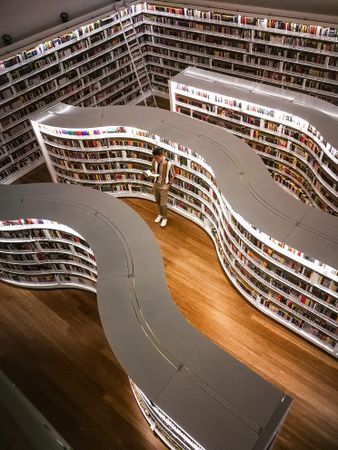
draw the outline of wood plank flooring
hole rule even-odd
[[[1,282],[0,290],[0,367],[38,408],[75,450],[107,450],[124,449],[133,450],[154,449],[163,450],[164,446],[150,431],[131,394],[127,379],[105,339],[98,315],[95,295],[75,290],[44,291],[16,289]],[[294,402],[275,444],[274,450],[338,450],[338,364],[336,360],[257,311],[243,299],[226,278],[217,259],[212,242],[204,232],[189,221],[171,212],[168,227],[164,230],[154,223],[155,205],[147,200],[124,200],[143,217],[153,230],[163,255],[168,285],[174,301],[189,322],[218,345],[294,398]],[[40,167],[34,181],[49,180]]]

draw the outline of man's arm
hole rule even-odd
[[[170,189],[171,184],[172,185],[176,175],[176,171],[174,166],[175,165],[171,164],[170,171],[171,177],[169,183],[168,189]]]

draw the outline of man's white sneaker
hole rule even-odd
[[[155,224],[156,223],[162,222],[161,221],[163,217],[160,215],[158,215],[154,220]]]
[[[167,223],[167,219],[162,219],[160,226],[164,228],[165,226],[166,228]]]

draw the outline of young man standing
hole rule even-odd
[[[154,193],[159,212],[159,215],[155,219],[155,223],[160,223],[161,228],[167,226],[167,207],[168,193],[171,186],[174,180],[176,174],[174,166],[172,162],[166,158],[164,154],[164,150],[160,148],[155,148],[153,151],[152,172],[156,175],[159,175],[155,178],[154,187]]]

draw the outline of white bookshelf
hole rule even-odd
[[[258,80],[265,83],[308,93],[322,98],[333,103],[337,102],[337,88],[338,84],[337,71],[337,31],[333,24],[328,25],[276,16],[270,13],[267,18],[252,7],[250,12],[242,5],[238,5],[236,12],[219,3],[214,4],[209,9],[198,2],[172,4],[153,2],[148,4],[143,20],[147,27],[147,32],[151,37],[146,51],[150,61],[156,65],[175,68],[177,61],[191,65],[252,80]]]
[[[32,137],[32,131],[28,119],[31,114],[61,101],[80,106],[91,106],[113,104],[123,104],[135,102],[146,102],[152,94],[150,82],[141,51],[143,36],[142,25],[136,18],[134,24],[133,17],[138,17],[141,10],[138,6],[131,6],[129,12],[123,4],[118,4],[111,13],[88,22],[79,24],[78,28],[66,30],[60,35],[46,39],[43,43],[37,42],[28,50],[27,48],[11,55],[4,55],[0,65],[0,126],[2,150],[0,162],[0,178],[2,182],[11,183],[28,171],[41,164],[42,158],[36,142]]]
[[[311,97],[293,95],[277,88],[263,87],[254,82],[241,83],[235,78],[191,67],[169,80],[171,110],[221,127],[241,138],[252,147],[262,159],[275,180],[283,187],[302,201],[333,215],[338,215],[338,141],[335,131],[338,126],[338,108],[321,102],[314,103]]]
[[[152,184],[144,178],[143,171],[150,168],[152,149],[156,146],[162,147],[171,161],[175,164],[177,175],[169,194],[170,208],[195,222],[209,234],[215,245],[219,259],[227,275],[248,301],[263,312],[331,354],[337,357],[338,270],[317,258],[314,242],[306,251],[265,231],[268,223],[250,223],[245,212],[238,213],[232,205],[233,199],[225,196],[221,190],[216,172],[222,167],[220,159],[217,166],[211,167],[212,160],[208,160],[193,148],[195,132],[199,136],[201,123],[183,117],[178,130],[190,129],[192,147],[173,141],[177,124],[165,138],[152,129],[160,126],[162,116],[151,108],[147,113],[138,107],[134,110],[123,109],[122,114],[118,108],[102,109],[102,115],[108,123],[119,125],[97,125],[94,109],[64,108],[61,104],[44,115],[37,116],[32,122],[53,180],[59,183],[71,183],[97,189],[115,196],[134,196],[147,199],[152,198]],[[282,202],[291,203],[293,199],[276,187],[276,203],[280,195]],[[318,212],[323,227],[336,218]],[[145,117],[143,121],[149,125],[149,130],[130,125],[140,122],[140,115]],[[225,143],[233,136],[220,130],[220,142]],[[214,127],[204,123],[203,133],[214,135]],[[264,165],[255,177],[265,183]],[[267,189],[273,191],[273,181],[268,177]],[[296,209],[304,207],[304,216],[311,207],[300,204]],[[333,250],[329,244],[325,252],[327,258]],[[87,128],[80,125],[92,121],[92,126]],[[245,158],[259,158],[252,153]],[[233,159],[238,157],[234,149]],[[243,144],[247,153],[248,146]]]

